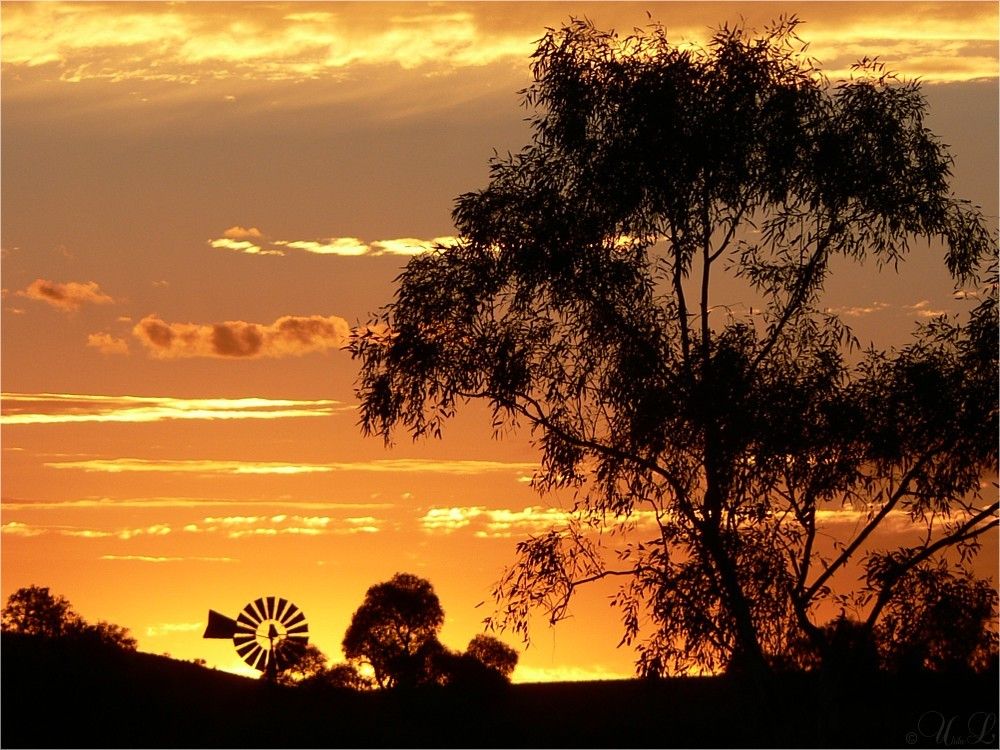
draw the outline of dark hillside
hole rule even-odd
[[[755,709],[755,701],[726,678],[691,678],[652,683],[636,681],[516,685],[503,692],[461,693],[442,690],[373,694],[282,688],[150,654],[89,649],[70,643],[3,635],[2,646],[2,719],[0,737],[3,747],[697,747],[799,746],[912,747],[997,746],[997,683],[995,675],[974,677],[920,675],[905,680],[880,676],[837,690],[806,674],[784,678],[778,686],[779,700],[786,709],[766,717]]]

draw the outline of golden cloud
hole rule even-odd
[[[3,511],[60,511],[70,509],[103,510],[168,508],[173,509],[193,509],[213,507],[231,507],[236,506],[321,511],[366,510],[382,510],[396,507],[391,503],[346,503],[323,501],[265,500],[222,498],[205,499],[201,498],[175,497],[129,498],[123,499],[103,497],[56,501],[36,502],[4,499],[2,505]],[[372,516],[345,519],[351,523],[375,522]]]
[[[302,11],[299,3],[203,4],[123,4],[49,2],[8,4],[4,9],[3,64],[26,70],[50,65],[62,80],[152,80],[186,82],[214,80],[309,80],[339,77],[362,66],[395,66],[404,70],[443,72],[501,62],[520,64],[523,70],[544,28],[565,22],[569,11],[560,3],[475,4],[387,4],[336,5],[334,11]],[[802,34],[831,74],[846,73],[852,61],[878,53],[908,74],[938,80],[958,80],[997,75],[997,7],[995,3],[809,3],[802,8],[807,25]],[[746,17],[747,24],[759,27],[787,10],[787,5],[760,2],[734,8],[712,3],[674,3],[658,6],[655,17],[666,25],[672,40],[705,44],[712,26]],[[647,22],[643,9],[624,3],[588,3],[587,14],[602,28],[628,29]]]
[[[258,475],[270,474],[285,475],[340,472],[391,473],[431,473],[457,475],[473,475],[505,471],[513,472],[537,468],[537,464],[478,460],[390,459],[353,462],[309,463],[262,462],[206,459],[164,460],[129,458],[112,458],[51,462],[44,464],[47,468],[74,469],[99,473],[150,472],[205,474]]]
[[[304,400],[249,398],[185,399],[166,397],[117,396],[76,394],[24,393],[3,393],[1,397],[3,409],[0,422],[5,425],[50,424],[86,422],[157,422],[167,420],[271,419],[328,416],[337,412],[353,410],[353,406],[330,400]]]
[[[146,636],[153,637],[175,633],[194,632],[199,631],[205,627],[205,622],[196,622],[192,623],[163,623],[146,627]],[[153,562],[182,561],[189,558],[161,557],[123,556],[105,555],[100,559],[127,560],[135,560]],[[232,561],[232,558],[211,558],[218,561]]]
[[[199,523],[191,523],[184,526],[184,531],[190,533],[220,533],[231,539],[255,536],[279,536],[283,535],[306,536],[347,535],[377,533],[381,530],[382,521],[373,517],[366,518],[364,523],[358,523],[356,519],[334,519],[328,516],[311,516],[282,514],[271,515],[206,517]]]
[[[275,244],[315,254],[326,255],[335,255],[353,257],[367,254],[370,247],[357,238],[347,237],[340,238],[331,238],[320,241],[276,241]]]
[[[127,341],[104,332],[93,333],[88,335],[87,346],[96,348],[103,354],[128,354],[129,350]]]
[[[419,13],[398,7],[390,15],[371,9],[352,13],[348,7],[336,13],[293,13],[299,4],[256,4],[208,10],[194,5],[141,4],[124,6],[54,2],[5,9],[3,63],[28,68],[54,64],[61,72],[61,80],[78,81],[95,78],[114,81],[134,79],[193,82],[208,79],[306,80],[330,76],[350,66],[395,64],[405,70],[434,64],[452,68],[484,65],[503,59],[527,59],[538,30],[510,32],[490,28],[470,12]]]
[[[61,310],[69,312],[78,311],[84,304],[111,304],[115,301],[102,291],[96,282],[74,282],[58,283],[39,278],[34,281],[24,290],[16,292],[18,295],[46,303]]]
[[[272,249],[266,249],[257,244],[248,240],[238,240],[227,237],[211,240],[209,243],[213,248],[230,250],[244,254],[280,256],[284,255],[284,251]]]
[[[2,533],[16,536],[31,537],[49,534],[55,534],[72,537],[95,539],[116,538],[122,540],[128,540],[142,536],[164,536],[172,533],[172,528],[168,525],[160,523],[145,527],[131,528],[107,529],[78,527],[65,525],[35,525],[12,521],[0,527]]]
[[[0,532],[7,534],[16,536],[29,537],[39,536],[47,533],[46,529],[42,527],[27,524],[15,521],[10,521],[0,526]]]
[[[507,538],[540,533],[553,529],[565,529],[580,516],[559,508],[531,506],[522,509],[490,508],[483,506],[454,506],[450,507],[430,507],[418,521],[423,532],[449,534],[459,530],[464,530],[479,538]],[[633,512],[628,518],[624,517],[601,519],[603,524],[620,528],[654,527],[658,518],[654,511],[639,510]]]
[[[238,559],[227,557],[217,557],[195,556],[191,557],[169,556],[129,555],[116,555],[109,554],[100,556],[99,560],[114,561],[143,562],[155,563],[174,562],[185,562],[189,561],[198,562],[220,562],[225,563],[238,562]],[[195,628],[184,628],[184,630],[199,629],[204,626],[200,624]],[[150,633],[151,628],[147,630],[147,635],[153,635],[161,633]],[[176,631],[181,629],[175,626]]]
[[[503,538],[531,533],[539,533],[555,527],[568,525],[573,515],[561,509],[533,506],[518,510],[502,509],[489,509],[483,506],[430,508],[419,521],[423,530],[429,533],[451,533],[471,526],[475,536],[482,538]]]
[[[245,228],[241,226],[234,226],[224,230],[223,237],[225,238],[238,240],[251,238],[258,239],[263,236],[260,230],[255,227]]]
[[[377,240],[368,242],[356,237],[331,237],[312,240],[270,240],[256,228],[231,227],[223,232],[223,237],[207,240],[210,247],[251,255],[264,255],[281,256],[292,250],[313,254],[346,257],[374,257],[388,255],[413,256],[439,248],[453,248],[460,242],[455,236],[441,236],[430,239],[406,238]]]
[[[875,313],[882,312],[891,306],[887,303],[879,301],[873,301],[870,305],[860,306],[843,307],[827,308],[827,312],[829,312],[850,317],[863,317]]]
[[[133,329],[133,333],[154,357],[165,359],[200,357],[231,358],[277,358],[340,349],[346,344],[350,334],[350,327],[344,319],[336,316],[285,316],[268,325],[241,321],[229,321],[214,324],[168,323],[152,314],[142,319]]]

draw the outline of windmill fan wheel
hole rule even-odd
[[[308,626],[304,613],[293,603],[279,597],[268,596],[256,599],[245,606],[237,616],[232,637],[237,652],[248,665],[260,671],[280,671],[294,664],[305,652],[308,641]]]

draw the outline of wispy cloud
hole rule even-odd
[[[145,634],[151,638],[163,635],[172,635],[176,633],[194,633],[205,627],[205,622],[162,622],[155,625],[147,625]],[[136,559],[136,555],[128,555],[120,557],[113,555],[105,555],[101,560],[127,560]],[[183,560],[186,558],[164,558],[154,557],[142,562],[170,562]],[[232,561],[227,556],[212,559]]]
[[[353,410],[353,406],[330,400],[307,400],[248,398],[229,399],[223,398],[190,399],[158,397],[41,393],[2,393],[3,412],[0,421],[4,425],[50,424],[85,422],[157,422],[167,420],[202,420],[273,419],[328,416],[334,413]]]
[[[862,317],[883,311],[890,307],[889,303],[879,301],[875,301],[868,305],[827,308],[827,312],[829,312],[850,317]]]
[[[130,541],[141,538],[162,537],[177,533],[217,535],[232,539],[248,537],[298,536],[302,537],[343,536],[380,533],[387,521],[373,516],[353,517],[314,516],[281,513],[268,515],[207,516],[197,521],[175,526],[157,523],[142,527],[124,527],[78,526],[63,524],[34,524],[15,521],[9,521],[0,526],[0,534],[26,538],[46,536],[61,536],[81,539]],[[235,558],[190,556],[157,556],[138,554],[106,554],[99,559],[113,561],[164,562],[197,561],[208,562],[235,562]]]
[[[285,255],[283,251],[275,249],[265,249],[251,241],[247,240],[238,240],[227,237],[210,240],[209,244],[213,247],[219,249],[224,249],[246,254],[255,255],[269,255],[280,256]]]
[[[202,630],[205,626],[205,622],[182,623],[161,623],[147,627],[145,632],[148,637],[154,637],[179,633],[194,632]],[[106,560],[115,556],[105,556],[101,558]],[[217,558],[220,560],[231,560],[228,558]],[[165,558],[152,558],[158,561]],[[117,559],[125,559],[123,558],[114,558]],[[179,560],[184,558],[176,558]]]
[[[0,532],[14,536],[31,537],[52,534],[63,536],[96,539],[116,538],[122,540],[129,540],[137,537],[150,536],[156,537],[169,535],[173,530],[169,525],[160,523],[154,524],[144,527],[108,529],[82,527],[66,525],[27,524],[11,520],[0,527]]]
[[[269,324],[234,321],[210,324],[180,323],[169,323],[152,314],[141,320],[133,329],[133,334],[153,356],[164,359],[202,357],[238,359],[289,357],[342,348],[349,338],[350,328],[345,319],[335,316],[284,316]]]
[[[220,533],[231,539],[259,536],[282,536],[286,535],[303,536],[336,536],[379,533],[385,522],[372,516],[339,519],[328,516],[307,516],[281,513],[268,516],[262,515],[246,515],[206,517],[200,522],[185,525],[183,530],[188,533],[199,534],[215,534]]]
[[[184,497],[118,498],[102,497],[55,501],[29,501],[4,498],[2,506],[4,512],[21,511],[106,510],[117,511],[124,509],[197,509],[221,507],[233,507],[299,510],[317,512],[332,512],[378,510],[387,510],[396,506],[392,503],[345,503],[341,502],[276,499],[192,498]]]
[[[104,332],[93,333],[88,335],[87,344],[88,347],[97,348],[102,354],[123,354],[127,355],[129,352],[128,344],[125,339],[116,337],[111,334]]]
[[[506,538],[544,532],[552,528],[565,527],[576,517],[571,513],[562,509],[533,506],[520,509],[488,508],[484,506],[455,506],[451,507],[431,507],[419,520],[422,530],[428,533],[440,533],[449,534],[462,529],[480,538]],[[634,524],[651,524],[655,522],[655,515],[647,511],[637,511],[628,519],[608,519],[612,525]]]
[[[178,556],[125,555],[115,555],[110,554],[100,556],[99,560],[111,561],[153,563],[190,562],[229,563],[238,562],[237,558],[225,557],[193,556],[182,557]],[[147,636],[154,634],[147,632]]]
[[[351,237],[332,237],[323,240],[313,241],[287,241],[277,240],[274,244],[279,246],[321,255],[333,255],[353,257],[368,254],[370,247],[357,238]]]
[[[0,525],[0,532],[14,536],[29,537],[39,536],[48,533],[48,530],[44,527],[33,525],[29,525],[21,522],[11,521]]]
[[[44,466],[59,469],[72,469],[103,473],[148,472],[242,475],[262,475],[271,474],[284,475],[343,472],[386,473],[430,473],[454,475],[475,475],[497,472],[514,472],[537,469],[534,463],[447,459],[384,459],[350,462],[307,463],[223,460],[206,459],[202,460],[186,459],[159,460],[121,457],[117,458],[47,462]]]
[[[459,240],[453,236],[441,236],[430,239],[406,238],[374,240],[369,242],[356,237],[334,237],[295,240],[271,239],[255,227],[248,229],[238,226],[227,228],[221,237],[208,240],[210,247],[251,255],[266,256],[281,256],[293,251],[319,255],[347,257],[374,257],[387,255],[413,256],[439,248],[450,248],[456,246]]]
[[[929,300],[923,299],[911,305],[904,306],[905,309],[914,313],[919,317],[927,319],[941,316],[946,314],[950,311],[932,308]]]
[[[97,283],[92,281],[84,282],[77,282],[73,281],[60,283],[38,278],[25,289],[17,292],[18,296],[40,301],[66,312],[73,312],[79,310],[83,305],[90,304],[101,305],[114,303],[114,299],[102,291]]]

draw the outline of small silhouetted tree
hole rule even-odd
[[[465,653],[496,673],[509,680],[517,664],[519,656],[517,651],[495,637],[483,634],[478,634],[470,642]]]
[[[343,641],[344,652],[347,657],[371,665],[378,687],[412,687],[434,680],[430,658],[442,648],[436,637],[445,617],[438,598],[429,582],[412,574],[397,573],[391,580],[369,587],[362,605],[355,611]]]
[[[540,608],[553,623],[565,617],[574,591],[591,581],[616,578],[625,642],[637,645],[639,672],[650,675],[720,667],[766,679],[769,661],[802,636],[823,652],[831,635],[814,621],[822,603],[842,594],[864,631],[873,632],[911,569],[957,550],[966,569],[983,533],[997,526],[998,502],[982,495],[981,478],[996,470],[998,448],[996,242],[979,211],[949,191],[951,157],[925,125],[926,104],[917,81],[900,81],[871,59],[860,62],[849,80],[831,84],[804,53],[794,19],[783,19],[760,34],[724,26],[704,49],[671,44],[658,24],[624,39],[579,21],[544,34],[533,57],[534,81],[523,94],[534,113],[532,142],[517,154],[493,158],[487,188],[458,197],[454,214],[460,242],[410,259],[399,280],[395,301],[352,338],[351,351],[361,363],[358,391],[362,429],[390,441],[397,428],[415,437],[437,436],[462,403],[478,400],[492,408],[496,430],[528,425],[542,456],[533,484],[541,492],[571,488],[577,496],[572,522],[518,543],[516,562],[498,582],[496,623],[526,635],[529,616]],[[848,355],[857,343],[847,326],[823,303],[823,286],[837,263],[867,261],[889,269],[905,259],[917,240],[933,240],[955,285],[978,287],[978,302],[962,323],[941,317],[919,328],[903,350]],[[920,541],[899,550],[872,549],[880,531],[899,516],[921,529]],[[861,522],[827,554],[825,513],[846,508]],[[866,570],[860,587],[852,570],[857,563]]]
[[[321,685],[327,687],[359,691],[370,690],[375,686],[372,679],[360,673],[356,666],[350,663],[340,663],[332,666],[321,673],[305,680],[302,685],[308,687]]]
[[[69,601],[61,596],[52,594],[48,587],[32,586],[20,588],[9,596],[2,614],[2,626],[4,631],[37,636],[56,637],[67,635],[78,630],[80,626],[80,618],[72,609]]]
[[[925,564],[909,570],[896,588],[875,631],[886,668],[896,671],[907,672],[922,670],[961,672],[986,670],[996,660],[998,641],[996,625],[997,591],[988,581],[976,579],[966,571],[950,569],[944,562],[935,565]]]
[[[278,673],[276,677],[276,683],[283,685],[295,685],[321,675],[326,671],[328,658],[318,647],[309,642],[294,661]],[[266,675],[261,676],[266,679]]]
[[[137,647],[137,641],[131,634],[128,628],[101,620],[93,624],[87,623],[81,619],[71,627],[68,636],[77,640],[97,646],[114,648],[129,651],[135,651]]]

